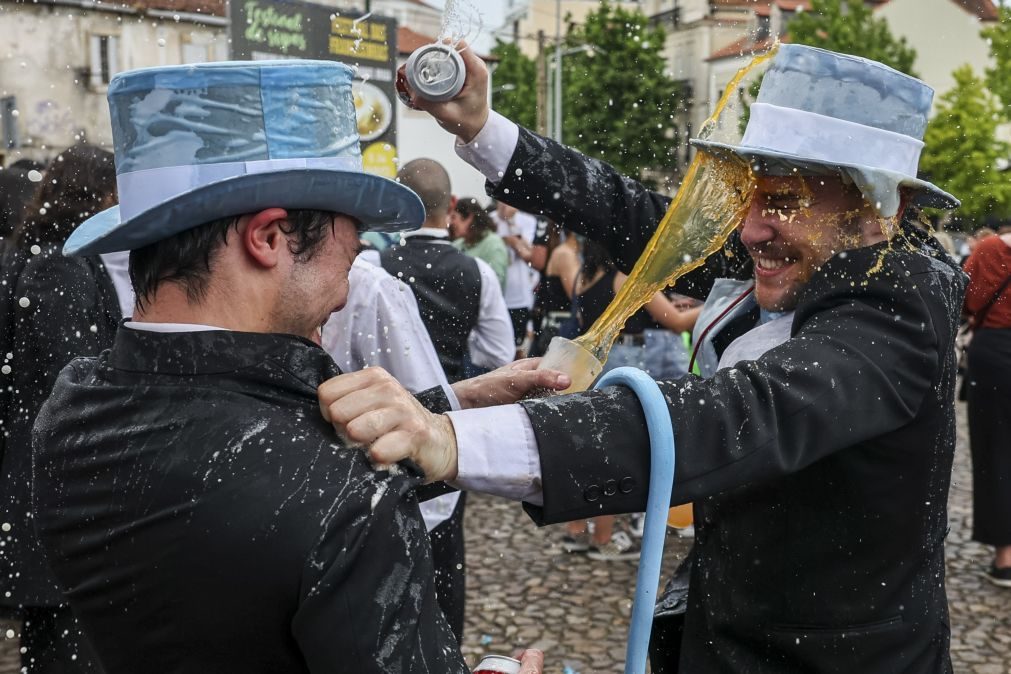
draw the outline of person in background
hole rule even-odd
[[[77,355],[96,355],[111,346],[122,313],[110,270],[99,255],[68,259],[59,254],[58,247],[83,220],[116,203],[116,180],[112,153],[81,143],[58,154],[49,165],[14,235],[20,262],[3,268],[7,289],[2,334],[4,451],[0,473],[0,521],[11,524],[10,532],[0,533],[0,605],[21,622],[22,667],[30,674],[98,671],[93,654],[51,572],[31,517],[32,479],[31,431],[37,415],[61,370]]]
[[[686,345],[687,333],[691,333],[702,310],[702,303],[682,295],[664,293],[676,313],[667,317],[663,325],[659,320],[654,326],[644,329],[643,334],[645,345],[645,371],[653,378],[658,380],[675,379],[688,373],[690,365],[690,354]]]
[[[498,279],[491,267],[482,259],[465,254],[449,243],[452,199],[450,177],[439,163],[429,159],[417,159],[405,164],[398,174],[398,182],[417,193],[425,207],[425,221],[418,231],[402,233],[403,242],[379,253],[380,264],[389,274],[406,282],[417,297],[421,318],[433,344],[446,379],[451,383],[464,379],[471,367],[496,368],[512,360],[513,350],[509,320]],[[431,531],[435,569],[438,578],[445,579],[437,598],[457,638],[462,639],[465,609],[465,557],[463,520],[465,496],[455,496],[450,518]]]
[[[537,281],[538,272],[531,268],[530,263],[535,252],[533,245],[537,230],[537,219],[532,215],[522,212],[500,200],[492,217],[496,224],[498,233],[510,250],[510,261],[507,271],[505,294],[505,301],[512,323],[516,348],[520,348],[526,339],[528,325],[534,300],[534,291]]]
[[[996,235],[996,231],[989,227],[984,227],[977,228],[968,239],[969,254],[971,254],[979,243],[988,238]]]
[[[497,368],[513,360],[510,320],[498,280],[490,266],[482,260],[464,254],[452,246],[448,232],[452,195],[449,175],[439,163],[429,159],[416,159],[404,165],[398,173],[398,181],[419,195],[425,207],[425,222],[419,230],[402,233],[402,242],[379,253],[380,264],[388,273],[408,283],[417,299],[422,317],[448,380],[454,383],[464,378],[467,355],[475,367]]]
[[[31,160],[22,159],[13,163],[5,169],[0,168],[0,244],[6,245],[11,242],[12,236],[15,229],[21,221],[23,210],[34,194],[36,186],[29,177],[30,171],[40,172],[44,170],[45,165]]]
[[[448,382],[419,311],[417,302],[411,288],[382,269],[376,251],[365,251],[356,258],[350,269],[348,298],[344,308],[334,313],[323,327],[321,344],[342,371],[351,372],[370,367],[381,367],[393,375],[407,390],[417,393],[436,387],[443,388],[452,409],[460,409],[459,402]],[[462,522],[463,508],[458,506],[463,495],[457,490],[419,503],[430,539],[435,573],[436,598],[459,643],[463,640],[465,609],[465,561]]]
[[[489,215],[474,197],[464,197],[457,200],[450,211],[450,236],[453,240],[453,245],[466,254],[485,261],[492,269],[498,278],[503,294],[506,289],[506,273],[509,262],[509,252],[501,237],[496,232],[496,225]]]
[[[578,326],[572,312],[572,301],[576,280],[580,267],[580,247],[578,238],[575,234],[566,232],[553,223],[548,226],[549,231],[548,240],[555,238],[560,242],[550,247],[550,253],[537,289],[533,313],[534,337],[530,353],[534,358],[545,354],[552,338],[556,336],[571,338],[578,334]]]
[[[973,467],[973,540],[995,547],[994,559],[983,575],[997,586],[1011,588],[1011,412],[1011,283],[1011,233],[982,238],[963,267],[970,278],[963,311],[969,318],[974,334],[968,347],[967,392],[969,433]]]
[[[576,280],[574,305],[578,321],[580,334],[585,333],[603,314],[627,279],[627,275],[619,271],[606,248],[593,240],[585,239],[582,248],[582,263]],[[613,346],[604,365],[601,375],[619,367],[628,366],[646,370],[645,330],[657,325],[679,333],[693,326],[697,313],[686,317],[663,293],[657,292],[647,304],[626,321],[618,340]],[[593,518],[593,534],[588,536],[585,520],[573,521],[566,525],[566,534],[561,545],[566,552],[584,552],[592,559],[599,561],[613,561],[638,559],[641,550],[639,544],[624,530],[614,531],[615,516],[608,515]]]

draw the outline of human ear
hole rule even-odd
[[[244,250],[255,263],[263,267],[271,268],[277,265],[287,248],[287,238],[281,226],[287,221],[287,212],[281,208],[269,208],[251,215],[246,223],[245,228],[240,230],[240,235]]]

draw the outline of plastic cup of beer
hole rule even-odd
[[[518,674],[521,670],[521,661],[509,657],[493,655],[489,655],[484,657],[472,674]]]
[[[577,342],[555,336],[549,344],[549,348],[539,364],[538,369],[549,369],[561,371],[568,375],[572,381],[572,386],[558,393],[573,393],[587,390],[602,371],[604,365]]]

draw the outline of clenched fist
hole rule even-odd
[[[457,445],[454,430],[448,417],[429,412],[385,370],[374,367],[332,378],[319,386],[318,394],[322,416],[348,439],[366,446],[371,459],[376,464],[392,464],[409,458],[423,470],[428,481],[453,480],[457,474]]]

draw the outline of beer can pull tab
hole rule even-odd
[[[435,43],[420,47],[411,54],[405,66],[405,74],[411,89],[418,97],[437,102],[448,101],[456,97],[463,88],[466,77],[465,65],[461,56],[451,45]]]

